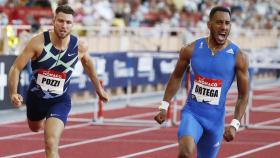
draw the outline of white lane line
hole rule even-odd
[[[271,124],[275,123],[280,122],[280,118],[276,118],[276,119],[269,120],[257,123],[254,125],[257,126],[264,125]]]
[[[276,102],[278,103],[273,103],[259,106],[254,107],[254,109],[259,109],[257,110],[261,109],[265,109],[263,110],[273,108],[279,108],[280,106],[280,102]]]
[[[24,133],[13,135],[8,136],[0,137],[0,140],[11,139],[20,137],[25,136],[33,135],[43,133],[42,130],[41,132],[35,133],[32,132]],[[92,123],[86,123],[84,124],[71,126],[67,126],[65,129],[79,128],[80,127],[86,126]],[[225,115],[228,116],[232,114],[227,114],[229,115]],[[278,122],[278,121],[279,120],[275,121]],[[260,105],[259,107],[261,107]],[[149,115],[148,113],[147,115]]]
[[[240,153],[237,155],[230,156],[229,158],[237,158],[243,156],[248,155],[255,152],[267,149],[275,146],[280,145],[280,141],[270,144],[257,148],[241,153]],[[269,124],[279,122],[280,120],[280,118],[275,119],[271,120],[270,120],[257,123],[256,126]],[[246,129],[241,129],[241,130],[245,130]],[[240,133],[240,129],[239,131]]]
[[[43,131],[41,131],[36,133],[32,132],[29,132],[17,134],[13,135],[5,136],[0,137],[0,140],[14,139],[15,138],[27,136],[39,134],[43,133]],[[149,113],[145,113],[136,115],[127,116],[116,118],[113,119],[127,119],[149,116],[153,114],[156,114],[156,112],[147,112]],[[66,126],[65,130],[66,129],[69,129],[83,127],[88,125],[91,123],[87,123],[78,125],[70,126]],[[277,104],[279,103],[276,103],[272,104],[271,104],[255,107],[259,109],[268,107],[275,104]],[[230,101],[226,103],[230,104],[234,102],[236,101],[234,100],[230,100]]]
[[[174,143],[176,144],[171,144],[160,147],[154,148],[148,150],[140,151],[142,152],[133,153],[131,154],[118,157],[119,158],[128,158],[136,156],[138,156],[154,152],[170,148],[174,147],[178,145],[178,143]],[[228,117],[226,116],[230,116],[234,114],[232,113],[228,113],[224,116]]]
[[[264,90],[277,89],[275,88],[279,87],[279,81],[274,81],[276,82],[265,83],[261,83],[255,82],[253,86],[253,89],[256,90]]]
[[[141,118],[145,117],[152,116],[156,115],[158,112],[158,111],[154,112],[148,112],[137,114],[125,116],[114,118],[110,118],[110,120],[119,120],[132,119]],[[93,120],[91,119],[83,119],[72,117],[69,118],[70,122],[72,119],[72,121],[77,120]]]
[[[274,142],[274,143],[263,146],[250,150],[247,151],[236,155],[231,156],[228,158],[237,158],[245,156],[256,152],[270,148],[276,146],[280,145],[280,141],[276,142]]]
[[[35,135],[44,133],[42,132],[44,131],[41,131],[37,132],[29,132],[17,134],[13,135],[3,136],[0,137],[0,141],[3,140],[12,139],[21,137]],[[158,112],[148,112],[146,113],[136,115],[126,116],[124,117],[114,118],[114,120],[117,119],[123,119],[144,117],[154,115]],[[91,122],[87,122],[87,123],[80,124],[78,125],[66,126],[65,129],[69,129],[78,128],[90,125],[92,124]],[[76,119],[70,117],[69,120],[74,119]],[[88,121],[89,121],[93,119],[88,119]]]
[[[268,101],[276,101],[274,102],[280,101],[280,98],[278,97],[280,94],[277,96],[261,96],[257,97],[259,96],[254,97],[254,99],[252,100],[256,101],[260,100],[261,101],[265,101],[263,100]]]
[[[160,129],[160,126],[156,127],[146,128],[144,129],[136,130],[122,133],[108,136],[97,138],[87,140],[73,143],[63,145],[59,146],[59,149],[70,148],[68,147],[73,147],[86,144],[97,142],[104,141],[117,138],[123,137],[136,134],[147,132]],[[38,150],[34,150],[29,152],[25,152],[17,154],[6,156],[0,158],[10,158],[21,157],[36,154],[41,153],[46,151],[44,149],[40,149]]]
[[[127,155],[125,155],[118,158],[128,158],[130,157],[143,155],[149,153],[151,153],[157,151],[166,149],[171,148],[176,146],[172,146],[175,144],[169,144],[171,145],[161,146],[163,147],[161,150],[161,147],[149,149],[150,150],[145,150],[140,152],[134,153]],[[275,119],[271,120],[270,120],[257,123],[256,126],[269,124],[279,122],[280,120],[280,118]],[[227,113],[225,116],[225,117],[233,115],[233,113]],[[241,128],[238,132],[240,132],[244,130],[245,130],[245,128]],[[138,155],[133,155],[136,154]]]
[[[151,149],[139,152],[127,155],[125,155],[117,158],[131,158],[137,156],[143,155],[144,154],[151,153],[156,151],[160,151],[165,149],[172,148],[178,146],[178,143],[174,143],[176,144],[171,144],[163,146],[156,148]]]
[[[117,118],[113,118],[113,120],[124,119],[129,119],[142,118],[143,117],[156,115],[158,112],[158,111],[154,112],[148,112],[140,114],[131,115],[129,116],[125,116]]]
[[[21,137],[34,135],[41,134],[45,131],[42,131],[44,130],[37,132],[29,132],[23,133],[12,135],[4,136],[0,137],[0,141],[2,140],[13,139]],[[70,125],[65,127],[65,129],[70,129],[83,127],[91,125],[93,123],[87,122],[89,123],[85,123],[76,125]]]

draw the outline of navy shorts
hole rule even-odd
[[[40,98],[35,94],[32,92],[28,91],[26,99],[27,114],[27,118],[31,121],[38,121],[52,117],[54,117],[60,119],[64,124],[65,125],[67,121],[67,118],[71,108],[71,99],[69,95],[67,94],[57,98],[47,99]]]

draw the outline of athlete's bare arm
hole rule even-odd
[[[237,55],[236,66],[236,73],[238,92],[238,97],[237,102],[235,108],[234,115],[234,119],[241,121],[241,119],[245,112],[248,101],[249,95],[249,83],[248,64],[248,60],[245,54],[241,52],[240,51]],[[225,130],[224,137],[226,141],[230,141],[234,139],[236,133],[236,129],[232,126],[229,126],[225,128]]]
[[[17,57],[12,66],[10,69],[8,77],[8,84],[10,97],[12,104],[16,107],[17,107],[21,106],[23,99],[21,95],[19,94],[18,94],[17,90],[19,79],[19,77],[20,73],[30,60],[31,59],[36,59],[40,54],[41,53],[44,39],[42,34],[39,34],[31,39],[23,50],[21,54]]]
[[[85,70],[85,71],[94,85],[96,89],[96,91],[99,96],[102,100],[107,102],[109,100],[109,96],[108,95],[104,90],[101,85],[98,79],[97,74],[92,61],[88,53],[88,47],[86,43],[82,41],[79,40],[78,46],[79,58],[80,59],[83,66]]]
[[[237,82],[238,92],[238,99],[235,107],[234,118],[240,121],[241,121],[242,116],[243,116],[248,102],[249,94],[249,82],[248,65],[248,61],[247,57],[244,53],[240,52],[237,56],[236,73]]]
[[[181,48],[178,61],[177,62],[174,70],[167,84],[167,85],[163,99],[164,101],[168,101],[169,102],[174,96],[177,92],[181,84],[183,77],[183,75],[186,70],[188,64],[191,57],[194,44],[191,44]]]
[[[194,43],[191,44],[183,47],[182,47],[179,53],[179,58],[177,62],[174,70],[167,84],[163,99],[165,101],[170,102],[171,100],[177,92],[181,84],[183,77],[183,75],[186,70],[190,60],[194,46]],[[163,110],[163,109],[153,118],[160,124],[166,120],[166,110]]]

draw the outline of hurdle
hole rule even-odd
[[[160,125],[154,120],[146,120],[136,119],[118,118],[107,118],[102,114],[106,113],[103,111],[104,102],[99,99],[98,101],[98,105],[97,112],[95,109],[94,113],[95,113],[93,118],[92,120],[92,124],[95,125],[107,125],[126,126],[159,126],[168,127],[172,126],[171,120],[172,114],[171,105],[169,108],[167,112],[167,120],[161,125]],[[152,114],[156,115],[156,114],[158,111],[154,112],[150,112],[148,115]],[[138,114],[134,115],[137,116],[137,115]]]
[[[261,107],[254,107],[253,105],[254,101],[254,97],[256,100],[256,96],[254,96],[254,94],[255,88],[254,90],[255,84],[254,79],[252,79],[250,84],[249,99],[248,106],[245,113],[246,120],[245,125],[246,128],[253,129],[265,129],[276,130],[280,130],[280,126],[278,125],[264,125],[270,123],[275,123],[280,122],[280,120],[279,118],[272,120],[266,121],[265,123],[261,124],[256,124],[251,121],[251,117],[250,113],[256,112],[255,113],[259,112],[264,113],[275,113],[280,112],[280,103],[275,103],[267,105],[265,105]],[[272,100],[278,100],[280,101],[280,99],[273,97],[269,97],[265,99]],[[278,81],[278,85],[280,85],[280,81]],[[252,69],[254,69],[253,67]],[[273,86],[272,84],[271,86]]]
[[[250,74],[250,83],[249,100],[247,109],[245,113],[246,118],[245,127],[251,129],[261,129],[276,130],[280,130],[280,126],[278,125],[266,125],[269,124],[278,123],[280,122],[280,118],[278,118],[260,123],[253,123],[251,120],[251,116],[250,114],[254,112],[271,113],[279,113],[280,111],[280,103],[278,102],[262,106],[263,107],[254,107],[253,104],[253,100],[256,99],[266,99],[276,101],[280,101],[279,97],[273,96],[258,96],[254,95],[256,90],[258,90],[257,87],[261,85],[254,80],[254,76],[256,72],[256,70],[261,69],[279,70],[280,68],[280,55],[278,51],[273,52],[262,50],[265,52],[260,53],[257,55],[251,55],[255,53],[251,53],[250,68],[249,67]],[[266,83],[261,83],[268,88],[272,88],[276,86],[280,87],[280,79],[275,78],[275,81],[270,81]],[[263,60],[258,60],[261,59]]]
[[[167,112],[167,120],[161,125],[159,125],[156,121],[152,119],[150,120],[132,119],[128,119],[124,117],[122,118],[108,118],[104,117],[104,112],[105,114],[104,107],[104,103],[98,96],[98,100],[96,101],[94,110],[93,119],[91,120],[93,125],[107,125],[126,126],[157,126],[168,127],[172,126],[171,119],[172,115],[171,111],[171,105],[169,108]],[[129,107],[128,102],[129,104],[130,100],[131,94],[126,94],[130,97],[128,98],[126,98],[126,107]],[[158,110],[154,111],[156,112],[151,112],[147,115],[156,115],[158,112]],[[103,87],[103,83],[101,80],[100,82]],[[135,106],[134,106],[134,107],[138,108]],[[89,121],[88,118],[87,121]],[[137,113],[136,116],[137,118]]]

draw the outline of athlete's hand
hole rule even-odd
[[[235,137],[236,133],[236,129],[232,126],[228,126],[226,127],[225,127],[224,131],[224,135],[223,136],[226,142],[227,141],[228,142],[233,140]]]
[[[17,108],[19,108],[23,103],[23,97],[19,94],[15,93],[17,94],[12,94],[11,97],[11,101],[13,105]]]
[[[161,109],[159,113],[154,117],[155,122],[156,121],[160,124],[162,124],[166,119],[167,115],[167,111],[163,109]]]
[[[104,89],[102,89],[98,92],[97,93],[99,97],[102,101],[107,102],[109,101],[109,94],[108,96],[107,91],[106,93]]]

